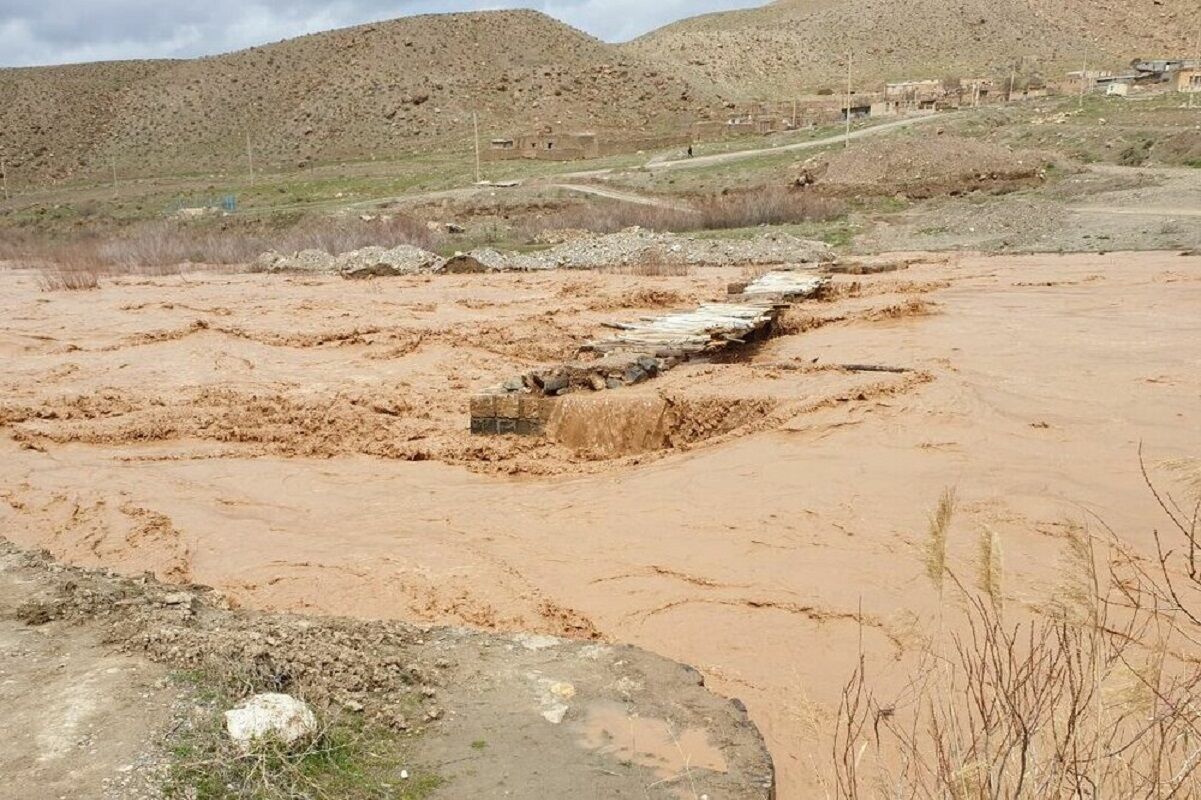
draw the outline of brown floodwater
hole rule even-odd
[[[1054,593],[1065,532],[1071,524],[1106,525],[1138,547],[1160,519],[1140,473],[1139,446],[1150,464],[1201,454],[1201,259],[1168,253],[955,257],[883,275],[837,278],[837,297],[789,311],[781,335],[726,363],[689,364],[636,388],[570,401],[556,427],[557,441],[482,439],[467,433],[468,394],[535,365],[565,358],[609,322],[714,298],[741,270],[699,270],[691,276],[655,278],[605,274],[462,276],[349,283],[340,279],[208,274],[112,281],[92,292],[41,292],[28,271],[0,271],[0,426],[0,533],[70,561],[209,584],[244,606],[596,637],[643,646],[698,667],[714,690],[744,700],[773,750],[784,798],[807,796],[828,772],[828,733],[840,691],[863,652],[874,675],[894,681],[928,636],[938,600],[924,577],[922,545],[928,517],[943,490],[954,486],[960,503],[951,534],[952,562],[969,575],[980,530],[995,530],[1003,543],[1007,597],[1014,606],[1038,607]],[[906,367],[907,373],[847,372],[839,363]]]

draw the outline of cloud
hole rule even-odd
[[[624,41],[672,21],[699,13],[756,5],[752,0],[533,0],[521,4],[481,0],[229,0],[0,0],[0,67],[122,59],[191,57],[226,52],[338,27],[414,14],[520,7],[535,8],[608,41]]]

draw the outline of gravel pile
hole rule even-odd
[[[401,245],[391,249],[373,246],[342,254],[335,261],[335,269],[342,276],[349,279],[357,279],[384,276],[407,275],[439,271],[442,267],[445,261],[435,254],[410,245]]]
[[[304,273],[339,274],[349,279],[357,279],[380,276],[403,275],[440,271],[444,261],[438,255],[410,245],[401,245],[391,249],[375,246],[371,246],[334,256],[322,250],[306,250],[291,254],[283,254],[273,251],[263,253],[252,264],[251,271],[271,273]]]
[[[297,272],[304,273],[328,273],[334,270],[335,258],[328,253],[320,250],[306,250],[287,255],[272,251],[261,254],[252,264],[252,272],[281,273]]]
[[[335,256],[314,249],[288,255],[268,251],[255,260],[252,271],[269,272],[336,273],[350,279],[437,272],[468,273],[562,269],[582,270],[648,264],[707,266],[814,264],[834,261],[833,251],[825,243],[802,239],[783,233],[765,233],[749,239],[702,239],[634,227],[613,234],[581,236],[534,254],[479,249],[445,260],[433,253],[406,244],[395,248],[369,247]]]
[[[538,254],[540,258],[557,268],[586,269],[647,263],[682,264],[696,266],[818,263],[833,260],[832,250],[826,243],[802,239],[783,233],[767,233],[745,240],[695,238],[668,233],[659,233],[636,227],[607,235],[575,239]]]
[[[484,248],[457,254],[447,261],[441,270],[450,274],[465,274],[510,271],[534,271],[552,269],[554,265],[539,257],[518,253],[502,253],[493,249]]]

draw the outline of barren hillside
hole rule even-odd
[[[621,51],[537,12],[515,11],[413,17],[313,35],[222,56],[185,61],[0,70],[0,145],[13,172],[59,178],[103,173],[114,158],[125,175],[241,169],[249,133],[259,165],[289,167],[306,162],[383,157],[418,147],[465,145],[471,137],[471,111],[478,110],[483,132],[518,131],[544,124],[635,132],[671,126],[704,101],[683,82],[644,64],[636,54]]]
[[[779,0],[757,9],[705,15],[667,26],[625,46],[629,52],[658,61],[693,82],[714,85],[727,96],[782,95],[844,85],[847,53],[854,52],[855,72],[861,82],[979,73],[1001,75],[1021,57],[1035,58],[1051,77],[1088,59],[1091,64],[1118,67],[1139,56],[1188,54],[1195,47],[1199,8],[1194,0],[882,0]]]

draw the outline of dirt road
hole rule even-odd
[[[1080,213],[1153,217],[1158,218],[1201,217],[1201,208],[1143,207],[1136,208],[1093,206],[1081,206],[1072,209]]]
[[[893,274],[839,277],[837,298],[791,312],[782,335],[732,363],[691,364],[582,411],[613,435],[573,447],[530,440],[473,438],[465,431],[468,394],[526,366],[561,359],[609,320],[631,318],[721,293],[743,270],[718,268],[678,277],[566,274],[417,277],[357,284],[335,278],[217,275],[127,280],[93,292],[46,294],[25,273],[2,274],[0,349],[8,366],[0,384],[0,526],[12,538],[68,559],[214,585],[243,605],[574,635],[639,644],[698,667],[714,689],[745,700],[775,754],[783,797],[813,796],[838,695],[863,646],[874,675],[900,678],[937,617],[937,595],[923,578],[922,543],[928,514],[945,488],[957,487],[961,509],[951,536],[952,559],[970,576],[979,530],[994,529],[1004,542],[1007,596],[1016,608],[1039,605],[1055,593],[1066,524],[1100,519],[1138,546],[1159,521],[1138,469],[1140,442],[1151,463],[1201,454],[1201,429],[1192,423],[1201,389],[1201,260],[1167,252],[1071,256],[938,257]],[[639,426],[667,405],[674,421],[665,449],[634,448]],[[851,374],[822,365],[864,362],[911,368],[908,375]]]
[[[550,187],[604,198],[621,202],[675,210],[690,210],[688,206],[661,198],[638,194],[633,192],[586,184],[558,183],[552,183]]]

